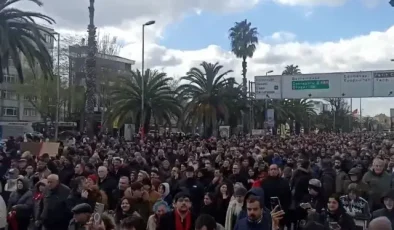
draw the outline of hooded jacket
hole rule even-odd
[[[235,225],[234,230],[271,230],[272,228],[272,220],[271,215],[269,210],[265,208],[264,201],[264,192],[262,188],[253,188],[248,191],[248,192],[245,197],[245,200],[243,205],[243,209],[239,215],[238,220]],[[247,215],[246,204],[246,202],[247,198],[251,195],[256,196],[260,198],[260,205],[263,209],[263,213],[261,221],[255,223],[250,221]]]
[[[169,205],[171,206],[172,204],[172,197],[170,193],[170,187],[169,183],[165,183],[167,182],[160,184],[163,186],[164,190],[164,192],[161,198],[164,201]]]
[[[29,182],[27,179],[23,178],[19,178],[18,180],[17,178],[17,182],[22,182],[24,188],[20,189],[15,190],[17,191],[12,192],[9,198],[8,203],[8,208],[10,211],[11,207],[16,206],[17,210],[22,210],[28,214],[26,215],[32,214],[30,213],[33,209],[33,194],[31,190],[29,190]]]

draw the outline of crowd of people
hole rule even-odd
[[[394,228],[394,139],[390,135],[374,133],[331,134],[324,133],[288,137],[270,136],[257,137],[237,136],[226,139],[173,136],[169,137],[156,136],[130,142],[103,135],[92,140],[82,136],[73,137],[61,144],[57,155],[44,154],[37,156],[28,151],[20,152],[20,139],[10,139],[0,154],[0,230],[116,230],[233,230],[322,229],[342,230],[377,229],[386,230]]]

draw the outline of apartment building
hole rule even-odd
[[[102,108],[106,108],[103,102],[102,94],[101,96],[100,93],[105,85],[111,84],[112,78],[122,75],[126,75],[130,73],[135,62],[136,61],[113,55],[101,53],[99,52],[96,56],[97,90],[96,101],[94,109],[95,112],[94,119],[96,123],[100,123],[102,119]],[[69,46],[69,85],[76,87],[76,86],[85,87],[86,85],[85,81],[86,75],[85,65],[87,54],[88,48],[83,38],[80,44]],[[72,110],[74,106],[74,102],[73,95],[70,95],[70,98],[68,108],[70,108],[69,115],[75,113]]]
[[[4,82],[0,86],[0,122],[17,122],[21,121],[26,122],[34,122],[41,121],[40,114],[36,110],[32,104],[22,95],[18,95],[15,89],[15,85],[20,83],[19,82],[16,70],[13,66],[9,66],[9,74],[5,76]],[[54,38],[49,35],[55,33],[54,29],[42,26],[41,27],[48,32],[43,34],[45,41],[45,45],[51,54],[54,48]]]

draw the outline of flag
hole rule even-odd
[[[141,126],[140,125],[139,132],[141,139],[144,139],[144,128],[145,127]]]

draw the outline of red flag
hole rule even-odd
[[[139,132],[141,139],[144,139],[144,128],[142,125],[139,129]]]

